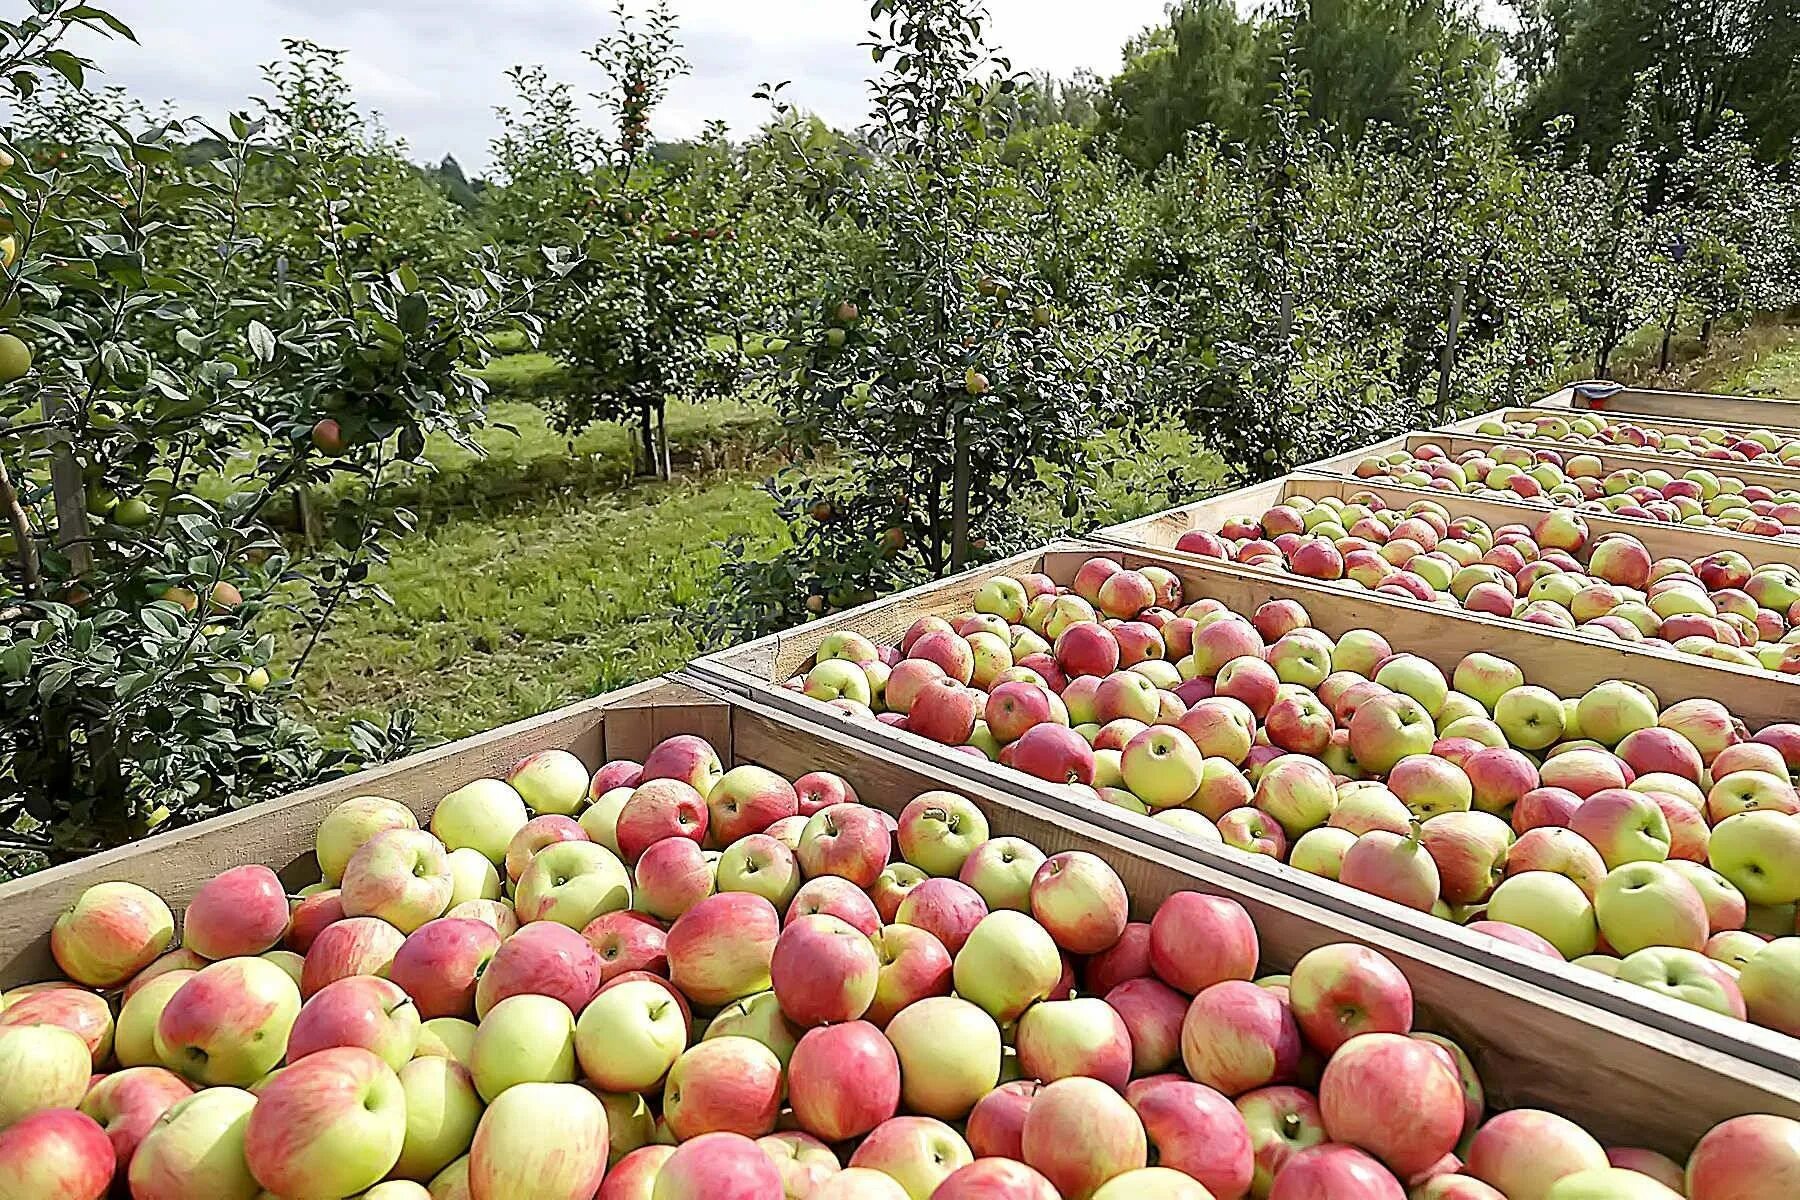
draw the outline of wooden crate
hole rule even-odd
[[[1265,971],[1285,971],[1306,952],[1321,945],[1353,941],[1381,951],[1407,975],[1419,1006],[1421,1027],[1444,1031],[1470,1051],[1496,1107],[1542,1107],[1567,1115],[1610,1144],[1647,1145],[1680,1158],[1713,1123],[1742,1113],[1765,1112],[1800,1118],[1800,1078],[1696,1040],[1688,1031],[1648,1027],[1486,964],[1479,964],[1186,856],[1069,817],[1066,813],[902,755],[883,754],[768,706],[680,678],[655,682],[531,719],[337,783],[8,884],[0,893],[8,919],[0,934],[0,960],[8,983],[37,975],[42,926],[68,898],[96,881],[130,877],[183,902],[198,882],[224,865],[257,861],[307,877],[314,825],[325,811],[348,796],[375,791],[404,800],[425,818],[440,793],[501,770],[533,750],[560,745],[594,764],[610,756],[640,756],[660,738],[687,732],[707,737],[729,763],[758,763],[791,777],[820,768],[845,775],[865,802],[895,814],[922,791],[951,787],[981,806],[995,835],[1024,836],[1049,853],[1083,849],[1109,861],[1131,889],[1134,917],[1145,920],[1164,898],[1183,889],[1231,897],[1244,904],[1257,925]]]
[[[1065,585],[1089,557],[1106,556],[1128,567],[1162,565],[1180,578],[1187,601],[1211,595],[1242,613],[1271,598],[1293,598],[1305,604],[1318,627],[1335,638],[1353,627],[1382,630],[1396,646],[1432,660],[1448,673],[1466,654],[1482,650],[1509,657],[1531,680],[1574,696],[1609,678],[1635,679],[1656,688],[1664,705],[1684,698],[1725,696],[1753,726],[1791,718],[1799,695],[1787,679],[1731,666],[1698,665],[1673,655],[1651,655],[1555,631],[1539,632],[1425,604],[1387,604],[1307,581],[1180,556],[1096,545],[1059,544],[696,660],[689,673],[761,703],[802,717],[884,756],[907,756],[1127,837],[1305,902],[1334,910],[1501,972],[1786,1073],[1800,1076],[1800,1039],[1669,1000],[1582,968],[1532,955],[1497,939],[1312,875],[1271,859],[1189,840],[1166,825],[888,726],[855,719],[780,684],[806,669],[821,641],[833,631],[854,630],[881,644],[894,644],[920,615],[966,612],[983,584],[992,577],[1040,572]]]
[[[1577,454],[1590,454],[1600,459],[1605,472],[1626,468],[1642,471],[1661,470],[1679,478],[1684,471],[1698,468],[1751,485],[1761,485],[1777,492],[1800,491],[1800,472],[1788,467],[1772,469],[1741,463],[1722,463],[1709,460],[1686,459],[1649,452],[1633,452],[1608,446],[1603,448],[1576,447],[1563,442],[1500,438],[1441,431],[1405,434],[1367,448],[1318,461],[1304,469],[1319,472],[1350,474],[1362,460],[1401,450],[1411,453],[1428,444],[1437,446],[1453,458],[1473,449],[1487,454],[1502,446],[1515,446],[1532,451],[1553,450],[1565,459]]]
[[[1473,516],[1496,528],[1508,524],[1533,525],[1552,509],[1520,500],[1503,500],[1353,478],[1345,475],[1301,471],[1269,484],[1243,489],[1101,529],[1094,536],[1102,540],[1135,546],[1172,549],[1182,534],[1199,528],[1216,533],[1226,519],[1239,516],[1256,517],[1269,507],[1296,496],[1314,500],[1330,497],[1346,498],[1361,493],[1376,496],[1393,508],[1404,508],[1420,499],[1438,503],[1454,516]],[[1690,560],[1728,548],[1744,554],[1753,564],[1788,564],[1800,569],[1800,539],[1774,538],[1679,525],[1647,519],[1619,517],[1582,510],[1580,514],[1594,538],[1609,532],[1627,533],[1641,541],[1655,558],[1674,557]]]
[[[1734,434],[1743,434],[1753,428],[1742,424],[1702,421],[1671,417],[1651,418],[1629,413],[1607,414],[1619,417],[1642,429],[1666,433],[1677,433],[1694,436],[1708,430],[1722,430]],[[1495,410],[1448,423],[1438,428],[1470,436],[1487,436],[1479,432],[1479,427],[1484,421],[1497,420],[1512,423],[1548,416],[1560,416],[1566,419],[1575,413],[1547,413],[1543,408],[1514,406]],[[1552,444],[1565,445],[1569,443],[1552,440]],[[1793,431],[1783,430],[1784,436],[1791,436]]]
[[[1545,415],[1543,410],[1510,409],[1458,421],[1428,432],[1492,440],[1498,443],[1515,444],[1534,449],[1553,449],[1566,456],[1583,453],[1607,455],[1615,451],[1653,458],[1663,464],[1663,469],[1675,475],[1697,466],[1722,474],[1736,474],[1738,468],[1752,469],[1788,478],[1790,488],[1800,484],[1800,464],[1769,462],[1748,463],[1736,460],[1708,458],[1694,453],[1676,454],[1619,444],[1594,445],[1551,438],[1523,437],[1496,438],[1477,429],[1482,421],[1495,417],[1506,420],[1519,420]],[[1635,421],[1643,428],[1696,435],[1713,428],[1742,433],[1745,427],[1670,419]]]
[[[1591,395],[1576,383],[1537,402],[1536,407],[1585,408],[1599,411],[1641,414],[1645,416],[1678,418],[1707,423],[1776,428],[1800,428],[1800,401],[1770,397],[1758,397],[1634,388],[1622,388],[1607,395]]]

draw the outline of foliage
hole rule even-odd
[[[50,120],[25,121],[3,146],[14,166],[0,181],[0,200],[17,254],[0,296],[9,329],[0,413],[12,423],[0,440],[0,509],[9,524],[6,602],[0,627],[0,756],[7,782],[0,823],[9,841],[57,855],[242,804],[406,743],[405,717],[389,731],[357,729],[347,749],[329,750],[286,710],[269,624],[278,612],[316,637],[339,608],[372,593],[366,573],[410,520],[381,501],[397,463],[416,459],[430,431],[459,432],[482,418],[485,387],[461,368],[482,358],[484,328],[518,319],[509,286],[491,265],[465,262],[454,280],[402,265],[382,273],[368,259],[383,233],[371,196],[340,178],[330,130],[233,118],[227,130],[197,130],[179,121],[134,128],[108,115],[68,145],[42,140]],[[89,65],[64,47],[76,26],[131,37],[124,25],[86,4],[49,5],[25,23],[0,23],[1,64],[14,105],[26,112],[50,71],[81,88]],[[365,503],[340,513],[322,547],[290,547],[276,532],[276,513],[291,491],[338,474],[357,478]],[[269,243],[254,230],[253,182],[277,171],[289,181],[295,253],[307,267],[282,280],[265,274]],[[305,649],[282,675],[304,668]]]

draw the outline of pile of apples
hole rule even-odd
[[[1244,615],[1206,597],[1183,606],[1179,581],[1166,570],[1091,558],[1065,590],[1043,575],[990,580],[968,614],[922,617],[895,648],[880,649],[858,633],[827,634],[813,668],[790,684],[857,716],[867,716],[1167,823],[1189,837],[1255,853],[1558,959],[1800,1037],[1800,801],[1790,776],[1800,765],[1800,724],[1774,724],[1751,736],[1721,702],[1693,698],[1663,708],[1646,686],[1610,680],[1568,699],[1528,681],[1515,663],[1484,652],[1466,656],[1448,678],[1431,660],[1398,650],[1379,632],[1357,628],[1335,639],[1316,629],[1298,601],[1277,598]]]
[[[1594,446],[1617,446],[1625,449],[1777,468],[1800,462],[1800,435],[1790,430],[1707,427],[1690,434],[1645,427],[1628,418],[1586,414],[1567,416],[1545,412],[1515,422],[1496,417],[1482,421],[1476,431],[1481,436],[1577,442]]]
[[[1669,471],[1610,467],[1600,456],[1590,453],[1563,454],[1554,450],[1498,445],[1491,453],[1473,449],[1455,457],[1429,442],[1414,451],[1397,450],[1360,459],[1350,472],[1358,478],[1504,500],[1564,507],[1580,507],[1617,516],[1769,537],[1800,533],[1800,487],[1777,490],[1698,467],[1686,468],[1674,462]]]
[[[1778,1197],[1800,1190],[1800,1122],[1745,1115],[1710,1130],[1683,1166],[1643,1148],[1604,1148],[1572,1121],[1537,1109],[1489,1114],[1470,1056],[1446,1037],[1416,1031],[1407,978],[1378,952],[1350,943],[1312,950],[1285,976],[1260,976],[1257,930],[1233,899],[1180,891],[1134,923],[1125,886],[1108,863],[1084,851],[1048,855],[1017,837],[991,837],[981,809],[955,793],[926,792],[891,819],[827,773],[789,781],[754,765],[726,771],[705,741],[683,735],[589,777],[574,756],[551,750],[445,796],[425,832],[405,805],[372,796],[344,801],[317,830],[321,882],[293,903],[266,867],[234,866],[200,887],[180,922],[156,895],[125,881],[90,888],[55,923],[51,951],[69,979],[13,990],[0,1023],[0,1198],[95,1200],[116,1185],[138,1200],[338,1200],[979,1200],[1406,1200],[1547,1200]]]
[[[1652,641],[1703,657],[1788,674],[1800,672],[1800,637],[1791,624],[1800,614],[1800,570],[1785,564],[1753,565],[1744,554],[1726,549],[1692,560],[1654,558],[1638,538],[1615,531],[1595,537],[1579,511],[1559,508],[1534,521],[1493,527],[1479,518],[1456,514],[1433,500],[1420,500],[1398,510],[1370,493],[1352,493],[1348,499],[1293,497],[1258,514],[1229,517],[1216,533],[1196,529],[1180,536],[1176,549],[1352,587],[1628,642]]]

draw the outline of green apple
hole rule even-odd
[[[1767,809],[1746,811],[1726,818],[1713,828],[1708,857],[1714,869],[1737,887],[1751,905],[1785,905],[1800,901],[1800,818]]]
[[[1709,932],[1707,910],[1697,889],[1679,872],[1661,862],[1640,861],[1626,863],[1611,870],[1598,889],[1593,903],[1600,931],[1618,954],[1625,956],[1649,946],[1674,946],[1699,951],[1705,945]]]
[[[645,1092],[655,1088],[687,1047],[687,1019],[669,989],[652,980],[632,980],[606,990],[586,1005],[575,1027],[575,1051],[585,1077],[605,1092]]]
[[[905,1007],[889,1023],[885,1032],[901,1063],[902,1101],[905,1111],[955,1121],[967,1116],[974,1103],[998,1086],[1002,1059],[1001,1031],[991,1016],[969,1001],[954,997],[927,997]]]
[[[1729,969],[1699,953],[1681,948],[1657,946],[1643,949],[1624,957],[1614,977],[1707,1009],[1720,1014],[1741,1020],[1746,1016],[1745,1002],[1737,986],[1731,979]]]
[[[1053,938],[1038,922],[1020,912],[1004,910],[991,912],[977,924],[952,964],[956,994],[977,1005],[997,1021],[1013,1021],[1033,1004],[1047,997],[1062,975],[1062,959]]]
[[[1532,684],[1511,689],[1500,696],[1494,706],[1494,719],[1515,749],[1542,750],[1561,740],[1565,733],[1564,707],[1561,699],[1547,689]]]
[[[807,672],[802,689],[804,694],[813,699],[826,702],[841,699],[848,699],[866,706],[873,702],[873,692],[868,675],[859,663],[843,659],[824,659]]]
[[[401,1153],[392,1171],[398,1178],[425,1182],[469,1149],[484,1106],[467,1069],[451,1059],[438,1056],[412,1058],[398,1073],[406,1104],[406,1133]]]
[[[1749,1019],[1758,1024],[1800,1037],[1800,937],[1784,937],[1767,944],[1743,965],[1738,981]]]
[[[1453,683],[1455,690],[1480,702],[1488,712],[1492,712],[1502,695],[1525,684],[1524,672],[1513,663],[1494,655],[1478,652],[1467,656],[1459,662],[1453,673]]]
[[[432,816],[431,831],[451,850],[468,847],[479,851],[497,866],[504,864],[507,849],[513,837],[530,819],[524,801],[512,787],[498,779],[478,779],[445,796],[439,803]]]
[[[511,1087],[528,1082],[568,1083],[576,1080],[575,1021],[567,1006],[555,998],[532,993],[509,996],[492,1007],[481,1021],[470,1056],[470,1072],[479,1093],[489,1104]]]
[[[215,1197],[250,1200],[262,1193],[244,1158],[244,1139],[257,1098],[248,1091],[227,1087],[215,1087],[202,1090],[170,1107],[145,1135],[131,1159],[128,1175],[132,1195]]]
[[[1544,937],[1568,960],[1593,953],[1597,944],[1598,929],[1594,908],[1581,888],[1566,876],[1548,871],[1527,871],[1505,879],[1489,899],[1487,918],[1519,926]]]
[[[989,839],[989,825],[981,810],[970,799],[947,791],[931,791],[914,798],[902,811],[897,822],[897,839],[903,859],[932,876],[953,877],[957,875],[974,849]]]

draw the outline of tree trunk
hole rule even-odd
[[[59,438],[52,444],[51,478],[57,529],[54,544],[66,550],[72,573],[77,576],[85,575],[92,567],[92,554],[87,542],[87,509],[85,484],[70,441]],[[65,411],[60,401],[47,395],[41,404],[45,421],[55,424]]]
[[[968,561],[969,538],[970,468],[970,450],[962,414],[957,414],[953,419],[954,455],[952,505],[952,535],[951,568],[953,572],[962,570]]]
[[[653,412],[648,404],[640,406],[639,418],[642,446],[642,475],[656,475],[658,461],[652,424]]]
[[[1465,295],[1466,285],[1460,279],[1453,287],[1447,314],[1445,339],[1440,358],[1436,403],[1436,416],[1440,423],[1447,419],[1450,406],[1450,392],[1455,360],[1455,354]]]
[[[672,480],[672,468],[670,442],[667,420],[667,400],[659,398],[656,411],[657,415],[658,442],[660,447],[659,466],[659,477],[665,481]]]

